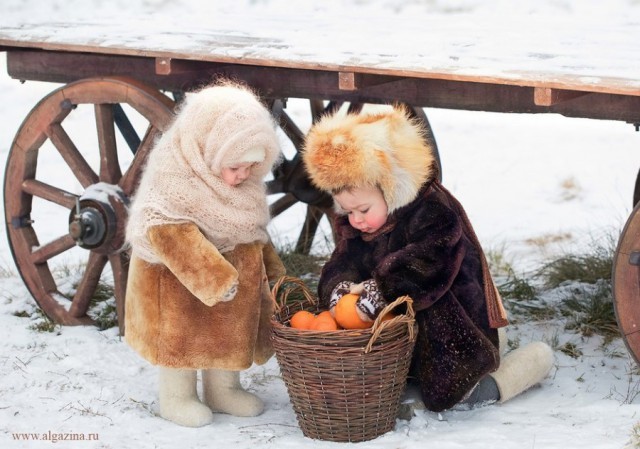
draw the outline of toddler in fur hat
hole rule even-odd
[[[397,298],[406,295],[412,297],[418,328],[418,334],[411,370],[410,385],[417,385],[426,409],[439,411],[454,407],[509,400],[545,378],[553,364],[553,351],[543,342],[535,342],[502,356],[505,332],[498,332],[507,324],[506,315],[490,274],[483,251],[461,204],[439,183],[437,163],[419,122],[415,121],[404,108],[394,108],[386,112],[367,114],[336,114],[325,116],[312,127],[306,139],[303,160],[313,184],[333,196],[338,217],[333,222],[336,238],[335,249],[323,268],[319,282],[318,293],[320,303],[331,310],[345,293],[359,293],[356,309],[362,320],[373,320],[383,307]]]
[[[212,423],[215,411],[240,416],[255,416],[263,411],[263,402],[259,397],[244,390],[240,383],[240,372],[255,363],[264,364],[273,354],[270,338],[270,320],[273,310],[268,281],[284,275],[284,268],[266,232],[269,216],[264,179],[280,156],[279,144],[271,115],[252,91],[241,85],[223,81],[187,95],[172,124],[151,151],[137,191],[132,201],[126,231],[131,253],[125,308],[126,342],[151,364],[159,365],[159,415],[182,426],[197,427]],[[202,381],[202,400],[197,393],[198,372]]]

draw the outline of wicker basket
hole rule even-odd
[[[416,328],[411,298],[405,296],[388,305],[380,314],[372,328],[364,330],[317,331],[295,329],[288,326],[290,317],[299,310],[307,310],[316,313],[320,311],[317,300],[299,279],[286,277],[279,280],[272,289],[279,307],[272,320],[273,329],[272,338],[277,360],[301,429],[305,436],[316,439],[341,442],[358,442],[372,439],[394,428],[402,394],[404,390],[416,336]],[[402,303],[406,304],[406,313],[384,321],[380,318]],[[290,299],[295,294],[304,299]]]

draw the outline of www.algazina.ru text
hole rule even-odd
[[[53,432],[49,430],[49,431],[41,433],[12,433],[13,440],[22,441],[48,441],[52,443],[56,443],[62,441],[99,441],[99,433],[86,433],[64,432]]]

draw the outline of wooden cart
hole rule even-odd
[[[122,24],[55,23],[0,27],[0,50],[6,52],[8,74],[14,79],[56,82],[62,85],[35,105],[18,130],[6,166],[4,200],[7,233],[13,256],[24,282],[43,311],[58,324],[79,324],[91,322],[86,313],[103,271],[110,264],[121,331],[123,322],[128,255],[123,249],[127,201],[135,191],[144,161],[155,138],[166,129],[183,94],[220,76],[234,77],[258,89],[296,150],[301,148],[304,135],[286,108],[288,98],[306,101],[311,121],[343,105],[356,112],[365,104],[405,103],[423,121],[428,137],[434,139],[423,107],[518,113],[556,113],[566,116],[640,123],[640,70],[620,70],[639,64],[634,40],[627,37],[610,45],[628,45],[630,54],[627,60],[608,60],[616,55],[600,55],[596,66],[565,55],[551,55],[525,48],[496,61],[481,43],[491,41],[492,30],[473,30],[471,41],[441,38],[459,34],[455,24],[426,23],[419,29],[403,30],[406,35],[415,35],[413,43],[380,34],[362,37],[361,30],[347,30],[330,24],[267,22],[257,31],[230,18],[228,23],[238,23],[239,31],[189,29],[189,33],[169,32],[166,27],[133,27]],[[620,239],[613,268],[615,307],[620,330],[632,355],[640,360],[640,219],[637,207],[632,213]],[[321,216],[330,212],[331,200],[311,187],[296,153],[275,170],[268,190],[282,195],[271,207],[275,216],[299,201],[307,206],[307,216],[295,249],[308,252]],[[77,195],[41,179],[45,144],[54,146],[85,191]],[[78,247],[86,250],[75,295],[64,295],[48,262],[53,258]],[[32,217],[43,202],[68,211],[68,221],[57,239],[41,242]],[[87,106],[97,125],[93,152],[99,161],[95,170],[69,131],[76,115]],[[313,50],[306,47],[312,39],[295,40],[311,28],[323,30]],[[607,41],[590,50],[591,41],[575,39],[565,44],[580,46],[584,53],[606,49]],[[119,151],[123,141],[130,148],[130,163],[122,163]],[[637,181],[633,201],[635,205],[640,197],[640,186]],[[357,34],[360,47],[348,46]],[[361,47],[368,40],[374,41],[370,47]]]

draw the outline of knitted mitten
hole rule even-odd
[[[360,296],[356,304],[356,310],[360,318],[364,321],[373,321],[386,304],[379,289],[375,280],[373,279],[368,279],[357,286],[361,286]],[[353,287],[352,292],[355,290]]]
[[[354,283],[349,281],[341,281],[336,285],[332,291],[330,298],[329,306],[329,310],[333,313],[335,307],[339,299],[346,294],[350,293],[350,290]]]

